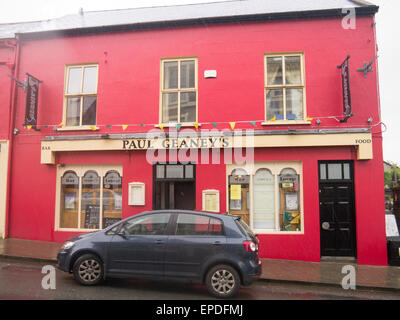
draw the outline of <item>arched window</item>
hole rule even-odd
[[[82,188],[81,211],[80,228],[91,229],[100,229],[100,177],[95,170],[90,170],[85,172],[84,176],[82,178]]]
[[[275,229],[275,187],[274,177],[269,169],[258,169],[254,176],[253,187],[253,200],[254,206],[253,213],[254,211],[253,220],[253,229]]]
[[[122,207],[122,179],[119,173],[115,170],[111,170],[106,173],[103,180],[103,228],[116,222],[121,219]]]
[[[60,227],[63,228],[76,228],[78,221],[78,210],[79,188],[79,178],[74,171],[66,171],[61,179],[61,197],[60,206],[61,204]]]
[[[300,195],[299,176],[295,170],[291,168],[285,168],[280,172],[279,177],[279,188],[280,210],[280,227],[281,231],[300,231],[301,227]]]
[[[234,169],[229,177],[229,212],[234,215],[240,216],[249,225],[249,212],[250,204],[249,189],[250,177],[244,169],[238,168],[239,169]]]

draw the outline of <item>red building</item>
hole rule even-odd
[[[363,1],[321,1],[309,2],[247,0],[243,1],[83,13],[49,21],[4,25],[0,29],[1,186],[0,215],[1,236],[6,237],[61,242],[74,235],[103,228],[114,222],[146,210],[159,209],[195,209],[240,215],[260,237],[260,257],[281,259],[317,261],[326,256],[353,256],[359,264],[383,265],[387,263],[385,230],[382,143],[376,61],[369,72],[356,71],[365,63],[374,60],[377,54],[374,17],[378,7]],[[25,92],[7,74],[25,82]],[[245,141],[247,149],[237,148],[240,141]]]

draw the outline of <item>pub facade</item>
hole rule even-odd
[[[2,71],[0,81],[8,84],[8,102],[1,101],[1,110],[10,117],[1,141],[9,146],[0,150],[8,156],[1,163],[6,173],[2,178],[6,185],[0,224],[3,228],[2,237],[61,242],[75,235],[104,228],[120,220],[144,211],[160,209],[192,209],[241,216],[259,237],[261,258],[318,261],[325,257],[353,257],[358,264],[386,265],[382,140],[377,71],[359,72],[358,68],[377,55],[374,19],[378,7],[359,1],[329,1],[309,7],[292,1],[281,1],[273,5],[269,1],[249,0],[181,6],[145,8],[83,13],[43,22],[1,26],[1,38],[16,44],[11,51],[16,57],[12,78]],[[354,10],[356,28],[343,23]]]

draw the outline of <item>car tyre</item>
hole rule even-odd
[[[240,286],[240,278],[238,273],[233,267],[226,265],[218,265],[211,268],[208,272],[206,276],[205,283],[208,290],[210,294],[216,297],[221,298],[227,299],[232,297],[237,294]]]
[[[74,264],[73,268],[73,272],[75,280],[79,283],[83,285],[95,285],[99,283],[103,280],[104,269],[102,261],[95,255],[91,254],[84,254],[77,259]]]

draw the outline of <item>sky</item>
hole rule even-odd
[[[383,148],[384,160],[396,163],[400,166],[400,126],[397,122],[400,118],[400,103],[396,101],[400,71],[400,64],[397,60],[400,50],[400,20],[397,15],[400,10],[400,0],[367,0],[381,7],[376,16],[377,39],[379,51],[379,57],[377,61],[379,68],[379,81],[382,121],[387,129],[383,134]],[[128,8],[197,3],[215,2],[216,0],[105,0],[69,0],[65,1],[57,0],[20,0],[16,1],[6,0],[0,0],[0,23],[42,20],[78,13],[80,8],[86,11],[106,10]]]

